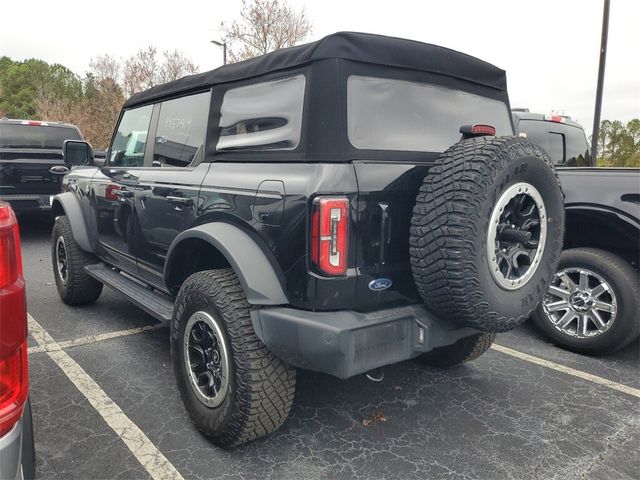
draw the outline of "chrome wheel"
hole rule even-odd
[[[56,257],[56,262],[58,275],[62,283],[65,285],[67,284],[68,274],[68,260],[66,247],[64,239],[62,236],[59,236],[56,241],[55,251]]]
[[[617,301],[615,293],[610,285],[603,277],[592,271],[582,268],[566,268],[556,274],[542,304],[544,313],[554,327],[564,334],[579,338],[591,338],[602,334],[610,329],[616,318],[617,312]]]
[[[191,316],[186,324],[183,340],[184,348],[184,361],[189,373],[190,383],[199,400],[207,406],[213,408],[221,404],[227,393],[229,382],[229,368],[228,349],[221,329],[216,320],[208,312],[198,311]]]
[[[509,187],[501,196],[492,210],[487,237],[487,257],[492,277],[501,288],[508,290],[514,290],[523,286],[532,278],[540,263],[544,250],[547,229],[545,205],[541,195],[537,189],[528,183],[520,182]]]

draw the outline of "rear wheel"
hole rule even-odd
[[[175,374],[182,399],[191,419],[199,430],[219,446],[229,447],[250,441],[266,435],[277,429],[286,420],[292,405],[295,389],[295,370],[270,352],[255,334],[250,315],[250,308],[236,274],[230,268],[195,273],[184,282],[177,297],[171,331],[171,347]]]
[[[414,206],[410,235],[410,258],[415,283],[426,306],[441,318],[461,326],[469,326],[485,332],[500,332],[515,328],[527,318],[541,300],[553,276],[561,252],[564,220],[563,200],[558,179],[548,156],[540,148],[521,137],[483,137],[462,141],[443,153],[424,179]]]
[[[491,346],[495,338],[495,333],[480,333],[463,338],[451,345],[437,348],[416,358],[419,363],[440,368],[447,368],[474,360],[486,352]]]
[[[103,285],[85,272],[84,266],[100,263],[97,258],[81,249],[75,241],[68,218],[64,216],[59,216],[55,220],[52,232],[52,246],[51,253],[54,277],[57,289],[62,300],[69,305],[80,305],[92,303],[99,298]]]
[[[638,273],[623,259],[609,252],[590,248],[575,248],[563,252],[556,274],[542,302],[533,315],[534,323],[553,341],[564,348],[583,353],[606,353],[619,349],[637,338],[640,330],[640,303],[638,299],[639,284]]]

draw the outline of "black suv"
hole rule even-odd
[[[62,154],[64,140],[83,140],[82,134],[76,126],[59,122],[45,122],[30,120],[18,120],[3,118],[0,121],[0,199],[10,203],[14,211],[18,212],[50,210],[53,196],[60,192],[62,178],[69,170],[63,161]]]
[[[529,316],[549,286],[562,247],[563,215],[561,189],[548,155],[528,140],[514,136],[504,71],[472,57],[448,49],[412,41],[358,33],[339,33],[317,41],[185,78],[138,93],[124,105],[103,168],[92,167],[91,148],[84,142],[66,142],[65,159],[76,167],[64,179],[63,192],[52,203],[57,216],[52,235],[52,259],[59,296],[70,305],[96,301],[104,284],[116,289],[152,315],[171,323],[171,345],[175,372],[182,399],[195,425],[218,445],[231,446],[269,434],[287,418],[294,396],[296,366],[346,378],[413,357],[429,365],[448,366],[474,359],[489,349],[496,333],[514,328]]]

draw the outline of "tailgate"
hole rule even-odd
[[[62,158],[62,151],[53,149],[24,149],[2,148],[0,152],[0,195],[19,195],[54,194],[60,193],[61,180],[66,172]],[[52,167],[59,167],[52,170]]]
[[[413,207],[418,190],[432,163],[366,162],[354,162],[359,191],[357,229],[358,247],[357,258],[359,274],[357,288],[358,309],[368,310],[421,301],[415,287],[409,261],[409,231]],[[384,278],[392,281],[392,286],[384,290],[377,290],[375,285],[369,286],[375,280]]]

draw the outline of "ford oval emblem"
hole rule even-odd
[[[387,278],[378,278],[380,279],[376,279],[372,280],[368,285],[368,288],[373,291],[382,291],[388,289],[392,284],[392,280],[391,280]]]
[[[57,165],[59,166],[54,166],[49,169],[49,172],[53,174],[59,175],[63,175],[69,172],[69,168],[65,166],[61,166]]]

